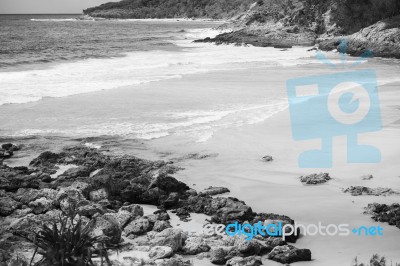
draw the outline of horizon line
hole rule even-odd
[[[0,13],[0,15],[82,15],[83,13],[83,12],[81,13]]]

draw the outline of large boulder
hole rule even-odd
[[[227,198],[218,197],[212,199],[211,204],[209,208],[208,214],[212,214],[212,222],[224,224],[228,224],[233,223],[237,221],[242,221],[240,222],[246,221],[252,219],[254,215],[251,207],[247,206],[243,201],[239,201],[238,199],[229,197]]]
[[[7,197],[1,197],[0,200],[0,216],[7,216],[13,213],[14,211],[15,210],[21,207],[22,205],[21,203],[16,201],[11,198]]]
[[[113,244],[119,244],[121,240],[121,236],[122,232],[119,226],[118,222],[112,215],[108,214],[104,214],[93,219],[94,222],[92,226],[92,235],[97,236],[105,236],[109,238],[109,242]]]
[[[174,253],[171,247],[165,246],[155,246],[151,248],[149,253],[149,257],[153,259],[159,259],[170,258]]]
[[[268,259],[279,262],[284,264],[288,264],[301,261],[311,261],[311,251],[308,249],[299,249],[291,245],[287,245],[283,246],[278,246],[273,249],[267,256]]]
[[[158,232],[160,232],[168,228],[171,228],[172,227],[169,221],[159,220],[157,220],[154,224],[154,225],[152,230]]]
[[[171,247],[174,252],[181,250],[184,245],[187,235],[180,229],[168,228],[158,233],[150,240],[151,245],[154,246],[167,246]]]
[[[36,200],[29,203],[28,206],[33,210],[31,211],[35,214],[41,214],[46,212],[52,208],[53,206],[53,201],[49,200],[44,197],[37,199]]]
[[[79,166],[77,167],[73,167],[68,169],[57,178],[70,179],[74,179],[80,177],[87,177],[89,176],[91,172],[90,168],[83,166]]]
[[[95,202],[99,202],[99,201],[108,199],[108,192],[103,188],[96,190],[90,192],[89,195],[90,200]]]
[[[125,226],[124,231],[127,235],[132,235],[130,234],[137,235],[141,235],[151,230],[151,226],[149,221],[148,219],[144,217],[140,217],[140,218],[134,220],[129,223]]]
[[[211,263],[219,265],[223,265],[224,264],[230,259],[236,256],[232,255],[230,255],[232,252],[233,248],[231,247],[212,247],[210,251],[210,259]]]
[[[183,247],[182,251],[184,254],[191,255],[196,255],[200,253],[207,252],[210,250],[210,247],[202,237],[191,236],[186,239],[185,244]]]
[[[22,203],[23,204],[28,205],[29,203],[34,201],[40,198],[46,198],[46,199],[51,201],[55,200],[57,195],[57,191],[55,190],[46,188],[42,189],[22,188],[21,188],[13,195],[14,199]]]

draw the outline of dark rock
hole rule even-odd
[[[0,200],[0,216],[7,216],[11,214],[15,210],[21,207],[22,205],[21,203],[16,201],[11,198],[7,197],[1,197]]]
[[[211,186],[198,193],[201,195],[209,196],[213,196],[216,195],[230,192],[231,191],[227,188],[223,187],[215,187]]]
[[[361,186],[352,186],[344,190],[344,193],[349,193],[353,196],[369,195],[378,196],[387,196],[396,194],[400,194],[400,192],[392,190],[393,189],[387,188],[372,188]]]
[[[113,244],[119,244],[121,240],[121,236],[122,232],[120,228],[117,220],[110,214],[104,214],[104,215],[94,218],[94,223],[92,227],[92,234],[95,236],[104,236],[108,237],[110,243]]]
[[[312,174],[305,176],[303,176],[299,177],[299,178],[302,183],[309,184],[311,185],[322,184],[330,180],[331,180],[331,178],[328,173],[321,173],[317,174]]]
[[[70,168],[60,175],[58,178],[73,179],[80,177],[87,177],[90,175],[91,171],[90,169],[84,166],[80,166],[78,167]]]
[[[360,178],[363,180],[370,180],[374,178],[373,175],[365,175]]]
[[[367,206],[364,213],[372,215],[372,219],[378,222],[386,222],[390,225],[397,226],[400,230],[400,204],[397,203],[390,205],[376,203],[372,203]]]
[[[169,221],[156,221],[155,224],[154,222],[153,231],[160,232],[168,228],[171,228],[172,227]]]
[[[266,162],[270,162],[273,161],[273,157],[268,155],[263,157],[262,156],[262,160]]]
[[[2,149],[13,152],[16,151],[20,150],[21,148],[20,146],[10,143],[5,143],[7,144],[2,144],[1,147]]]
[[[395,16],[395,17],[384,19],[351,35],[338,37],[323,41],[320,44],[320,48],[324,50],[329,50],[336,49],[341,52],[341,46],[342,40],[347,40],[347,46],[346,53],[355,56],[367,56],[400,58],[400,16]]]
[[[268,259],[279,262],[284,264],[288,264],[301,261],[311,261],[311,251],[308,249],[299,249],[293,246],[289,245],[284,245],[286,246],[278,246],[273,249],[267,256]]]

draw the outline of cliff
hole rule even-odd
[[[112,2],[84,10],[83,13],[92,17],[133,19],[156,18],[201,18],[224,19],[233,17],[246,11],[254,0],[123,0],[119,2]]]
[[[222,26],[227,32],[219,35],[212,39],[208,38],[198,41],[205,42],[247,44],[258,46],[266,46],[283,47],[320,45],[320,49],[333,49],[338,46],[339,39],[345,38],[349,40],[349,54],[358,55],[369,49],[375,56],[394,57],[399,57],[399,28],[400,0],[328,0],[324,1],[314,0],[261,0],[251,3],[255,0],[164,0],[124,0],[117,3],[110,3],[84,10],[85,14],[96,17],[117,18],[144,18],[201,17],[230,19],[228,23]]]

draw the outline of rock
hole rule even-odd
[[[7,144],[2,144],[1,147],[2,149],[13,152],[16,151],[20,150],[21,148],[20,146],[10,143],[5,143]]]
[[[113,214],[114,216],[117,220],[121,228],[127,227],[125,226],[134,219],[134,217],[129,211],[123,210],[119,210],[118,213]]]
[[[283,246],[278,246],[273,249],[267,256],[268,259],[279,262],[283,264],[288,264],[301,261],[311,261],[311,251],[308,249],[299,249],[291,245],[287,245]]]
[[[261,245],[257,240],[253,239],[248,241],[243,237],[239,237],[236,242],[235,245],[235,247],[239,253],[246,257],[246,256],[259,255],[261,251],[262,247],[262,243]]]
[[[400,192],[392,190],[393,189],[387,188],[380,188],[382,187],[376,188],[372,188],[361,186],[352,186],[344,190],[344,193],[349,193],[353,196],[369,195],[376,196],[387,196],[396,194],[400,194]]]
[[[149,257],[153,259],[160,259],[169,258],[173,255],[173,251],[171,247],[165,246],[155,246],[151,248],[149,253]]]
[[[186,240],[182,250],[183,254],[190,255],[196,255],[203,252],[207,252],[210,250],[210,246],[208,245],[202,237],[198,237],[192,236],[193,237],[188,237]]]
[[[99,190],[92,191],[89,193],[89,197],[91,201],[97,202],[99,201],[108,199],[108,195],[107,191],[103,188],[101,189],[97,189]]]
[[[49,200],[44,197],[37,199],[36,200],[29,203],[28,206],[33,210],[31,211],[35,214],[41,214],[46,212],[52,208],[53,206],[53,201]]]
[[[176,206],[177,202],[178,204],[179,198],[179,194],[175,192],[171,192],[173,193],[170,193],[168,197],[164,202],[163,204],[166,209],[172,208],[172,207]]]
[[[189,187],[185,184],[168,175],[160,174],[152,181],[148,188],[149,189],[156,187],[167,192],[168,193],[174,192],[183,193],[187,190],[189,190]]]
[[[328,173],[321,173],[319,174],[312,174],[305,176],[298,177],[302,183],[310,184],[313,185],[320,184],[324,183],[330,180],[331,180],[331,178]]]
[[[112,215],[108,214],[104,214],[93,219],[94,223],[92,226],[92,231],[91,231],[94,236],[106,236],[109,238],[109,242],[113,244],[119,244],[121,240],[121,236],[122,232],[119,226],[118,222]]]
[[[158,232],[160,232],[168,228],[171,228],[172,227],[169,221],[156,221],[154,224],[153,229],[151,230]]]
[[[54,164],[56,164],[60,158],[61,156],[58,154],[48,151],[41,153],[39,156],[30,162],[30,166],[35,167],[50,167],[48,166],[54,167]]]
[[[396,226],[396,227],[400,228],[400,204],[397,203],[390,205],[376,203],[372,203],[367,206],[364,213],[372,215],[372,219],[378,222],[386,222],[390,225]]]
[[[273,161],[273,157],[268,155],[263,157],[262,156],[262,160],[266,162],[270,162]]]
[[[232,197],[227,198],[217,197],[218,198],[213,198],[211,202],[211,206],[209,206],[208,214],[213,214],[212,218],[212,222],[217,223],[225,224],[229,224],[238,221],[245,221],[253,219],[253,213],[252,209],[243,202],[235,198],[230,198]]]
[[[347,40],[347,46],[346,53],[355,56],[368,55],[378,57],[385,57],[400,58],[400,17],[397,13],[398,16],[396,16],[382,20],[372,25],[362,29],[355,33],[347,36],[342,36],[323,41],[320,44],[320,48],[324,50],[329,50],[336,49],[340,51],[341,44],[343,39]]]
[[[151,245],[154,246],[166,246],[171,247],[174,252],[181,250],[183,246],[187,236],[185,235],[181,229],[168,228],[156,234],[150,241]]]
[[[56,202],[60,207],[60,208],[65,214],[69,214],[72,212],[74,212],[79,203],[85,199],[83,195],[79,190],[72,188],[67,188],[59,191],[56,198]]]
[[[231,248],[223,247],[212,247],[210,251],[210,259],[211,263],[219,265],[225,264],[229,258],[227,257]]]
[[[88,167],[83,166],[79,166],[79,167],[70,168],[60,175],[59,178],[71,179],[75,179],[79,177],[87,177],[90,175],[91,171]]]
[[[201,195],[212,196],[216,195],[230,192],[231,191],[227,188],[223,187],[214,187],[210,186],[199,193]]]
[[[370,180],[374,178],[373,175],[365,175],[360,178],[363,180]]]
[[[0,200],[0,216],[7,216],[13,213],[14,211],[15,210],[21,207],[22,205],[21,203],[16,201],[11,198],[7,197],[1,197]]]
[[[257,256],[249,256],[249,257],[242,258],[244,257],[235,257],[231,259],[226,262],[226,266],[258,266],[262,265],[262,262],[261,257]]]
[[[90,203],[92,202],[87,202],[81,201],[78,205],[76,210],[79,215],[84,216],[90,218],[94,217],[97,214],[104,214],[104,212],[101,206],[96,204]]]
[[[150,223],[148,219],[143,217],[141,217],[137,219],[132,221],[125,226],[124,231],[127,235],[131,235],[132,234],[136,235],[140,235],[145,233],[151,230],[151,228]]]
[[[21,188],[13,195],[14,199],[26,205],[40,198],[44,198],[51,201],[55,200],[58,192],[56,190],[50,189],[44,188],[46,189],[39,189],[25,188]]]
[[[0,159],[4,159],[9,158],[13,155],[13,152],[11,151],[6,150],[2,149],[0,149]]]

